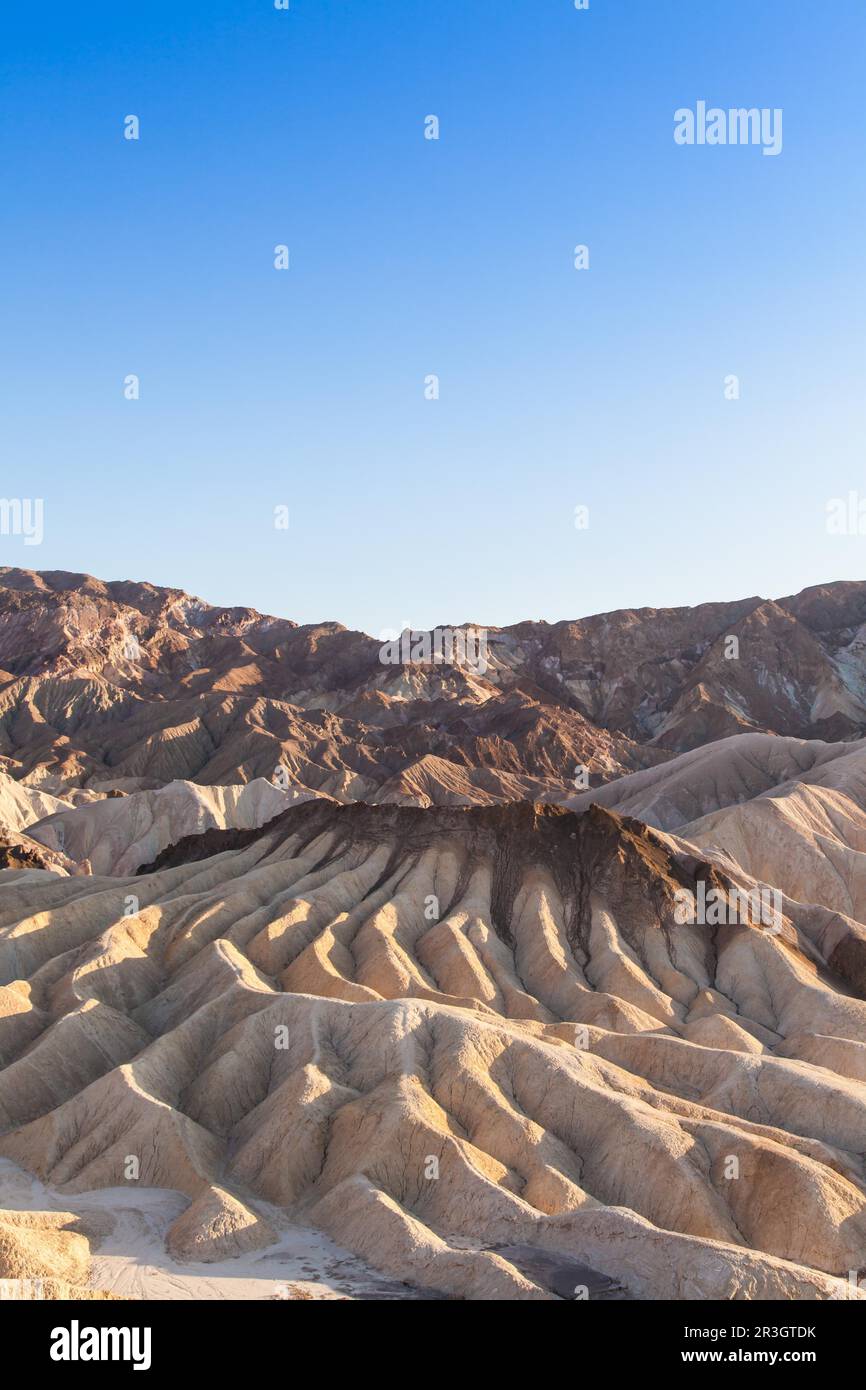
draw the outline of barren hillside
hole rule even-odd
[[[860,585],[836,585],[785,601],[627,614],[493,632],[484,676],[444,664],[383,665],[374,640],[330,625],[310,630],[145,586],[6,570],[0,590],[0,723],[5,760],[0,793],[0,1201],[0,1274],[30,1269],[54,1289],[216,1297],[237,1269],[249,1297],[274,1297],[281,1260],[302,1278],[297,1297],[807,1299],[861,1297],[850,1276],[866,1267],[866,757],[859,692]],[[741,655],[731,663],[716,645],[737,630]],[[589,788],[574,786],[579,763],[592,769]]]

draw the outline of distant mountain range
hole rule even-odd
[[[484,673],[465,665],[381,661],[382,641],[331,622],[303,626],[247,608],[217,608],[179,590],[128,581],[102,582],[85,574],[0,569],[0,770],[56,795],[70,788],[153,790],[176,778],[218,786],[272,777],[279,766],[290,785],[345,801],[464,804],[526,799],[562,802],[581,789],[666,762],[672,755],[733,734],[757,732],[830,740],[858,738],[866,731],[866,583],[833,583],[776,601],[754,598],[689,608],[623,610],[555,624],[534,621],[485,630],[487,663]]]

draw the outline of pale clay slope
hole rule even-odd
[[[0,773],[0,831],[20,832],[44,818],[69,809],[69,802],[24,785],[6,774]]]
[[[572,799],[569,804],[579,810],[595,802],[669,830],[736,875],[739,870],[758,882],[773,886],[791,898],[866,922],[866,769],[866,741],[830,744],[754,734],[739,736],[681,755],[663,768],[649,770]]]
[[[681,755],[663,768],[653,768],[572,799],[568,804],[579,810],[595,802],[671,831],[735,873],[738,868],[761,883],[772,885],[799,902],[814,903],[866,923],[866,768],[866,742],[827,744],[753,734],[739,736]]]
[[[60,851],[77,864],[86,865],[93,874],[134,874],[142,864],[149,864],[166,846],[213,828],[259,828],[294,803],[312,798],[313,794],[293,788],[281,789],[262,777],[242,786],[205,786],[177,780],[157,790],[135,792],[128,796],[104,799],[74,808],[64,806],[29,827],[29,836],[50,849]]]
[[[693,928],[675,923],[673,892],[693,879],[700,861],[677,841],[625,826],[605,813],[535,817],[528,807],[466,812],[330,806],[315,801],[290,812],[244,847],[142,877],[58,879],[46,873],[4,879],[0,925],[0,1152],[65,1194],[118,1187],[129,1155],[140,1160],[139,1186],[174,1188],[192,1203],[167,1232],[168,1251],[201,1262],[267,1250],[276,1237],[270,1208],[318,1228],[391,1277],[462,1298],[547,1299],[555,1296],[508,1258],[508,1247],[530,1245],[584,1262],[643,1298],[820,1298],[848,1296],[847,1274],[866,1265],[866,1071],[862,1059],[866,1007],[837,972],[858,968],[858,923],[789,900],[780,937],[752,927]],[[138,915],[123,916],[130,893],[138,899]]]
[[[845,794],[822,786],[788,788],[780,795],[762,796],[743,806],[722,810],[683,827],[679,833],[718,859],[722,857],[739,865],[750,876],[775,885],[792,898],[819,903],[862,922],[866,921],[866,816],[858,804]]]
[[[725,738],[677,756],[667,764],[643,770],[569,798],[565,804],[577,811],[595,803],[635,817],[662,830],[677,830],[691,822],[732,805],[738,805],[793,782],[826,785],[866,798],[866,740],[844,743],[826,743],[819,740],[805,740],[762,733],[747,733]]]

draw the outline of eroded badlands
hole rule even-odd
[[[280,1220],[319,1230],[385,1277],[453,1298],[552,1299],[566,1295],[545,1269],[579,1267],[631,1298],[852,1298],[849,1274],[866,1266],[866,1004],[863,997],[864,933],[846,901],[831,908],[784,890],[781,932],[752,925],[683,925],[675,919],[677,896],[709,881],[722,893],[755,884],[726,852],[592,805],[578,812],[521,805],[459,809],[345,805],[318,799],[291,806],[261,828],[212,829],[165,849],[146,873],[61,876],[39,868],[0,874],[0,1154],[68,1200],[101,1189],[173,1189],[188,1203],[166,1231],[167,1252],[177,1261],[222,1261],[270,1249],[281,1239]]]

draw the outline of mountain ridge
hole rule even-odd
[[[692,608],[618,610],[577,620],[485,629],[486,669],[453,660],[382,660],[382,642],[332,622],[303,625],[243,607],[219,608],[176,589],[70,573],[0,569],[0,769],[53,795],[76,788],[146,790],[176,779],[226,784],[273,776],[279,765],[297,788],[347,800],[383,797],[432,805],[523,799],[562,802],[580,789],[663,763],[677,754],[736,733],[753,732],[836,741],[866,734],[866,584],[840,580],[778,601],[753,598]]]

